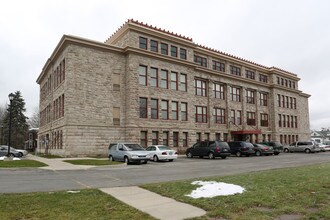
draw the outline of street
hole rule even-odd
[[[189,179],[203,177],[231,175],[256,171],[267,170],[290,167],[294,167],[319,163],[330,162],[330,152],[324,152],[322,153],[309,154],[301,153],[282,153],[278,156],[244,157],[238,158],[234,156],[228,158],[224,160],[219,158],[213,160],[196,158],[189,159],[185,157],[179,157],[175,162],[156,162],[150,161],[147,165],[109,166],[101,166],[85,170],[63,171],[56,171],[37,168],[4,168],[0,169],[0,193],[12,193],[69,190],[76,190],[88,188],[101,188],[140,185],[142,184]]]

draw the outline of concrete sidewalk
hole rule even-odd
[[[74,165],[70,163],[64,162],[62,161],[65,160],[69,160],[82,159],[80,158],[56,158],[50,159],[42,157],[40,157],[30,154],[29,153],[26,157],[27,159],[34,160],[47,164],[49,166],[44,167],[40,167],[41,169],[54,170],[82,170],[91,168],[97,166],[83,165]],[[85,158],[83,159],[87,159],[89,158]]]
[[[162,196],[144,189],[140,188],[136,186],[130,187],[125,187],[103,188],[99,189],[106,193],[111,195],[121,201],[154,217],[158,219],[165,220],[180,220],[188,218],[199,217],[205,215],[206,213],[205,211],[199,208],[177,201],[173,199]]]
[[[204,210],[175,200],[170,198],[165,197],[141,188],[134,186],[129,187],[102,188],[100,190],[131,206],[154,217],[158,219],[165,220],[182,220],[188,218],[198,217],[207,214]],[[48,165],[47,167],[39,167],[42,169],[55,170],[82,170],[91,168],[96,166],[79,165],[75,165],[62,161],[65,160],[69,160],[82,159],[80,158],[57,158],[51,159],[40,157],[30,154],[25,158],[32,160],[40,161]]]

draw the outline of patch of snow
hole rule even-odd
[[[1,156],[3,157],[0,157],[0,161],[5,159],[5,156]]]
[[[2,156],[1,158],[0,156],[0,161],[2,161],[8,158],[6,156]],[[22,160],[20,158],[14,157],[13,160]]]
[[[13,160],[22,160],[20,158],[14,157]]]
[[[202,187],[196,188],[198,189],[192,191],[190,195],[185,195],[193,198],[211,198],[217,196],[222,196],[239,194],[244,192],[246,190],[242,187],[237,185],[224,183],[223,182],[207,181],[195,181],[190,184],[196,185],[200,185]]]
[[[70,190],[66,192],[70,193],[80,193],[80,191],[76,191]]]

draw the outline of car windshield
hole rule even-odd
[[[246,143],[246,145],[244,146],[251,148],[253,148],[253,145],[250,143]]]
[[[144,148],[137,144],[125,144],[125,146],[126,146],[128,150],[132,151],[136,151],[145,150]]]
[[[171,150],[171,148],[167,146],[159,146],[159,148],[158,146],[159,150]]]

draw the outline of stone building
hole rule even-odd
[[[39,150],[65,156],[90,155],[104,155],[110,142],[129,142],[140,143],[144,146],[152,144],[165,144],[183,150],[197,141],[206,139],[235,140],[247,140],[253,142],[268,140],[277,140],[286,143],[310,138],[308,100],[309,96],[298,89],[298,75],[278,68],[265,66],[197,44],[190,38],[133,20],[129,20],[110,37],[104,43],[72,36],[64,35],[43,68],[37,80],[40,87],[40,107]]]

